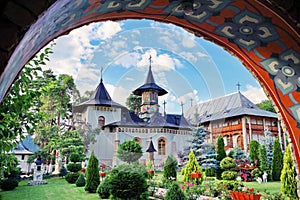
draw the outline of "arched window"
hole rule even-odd
[[[135,136],[134,141],[138,142],[141,146],[142,145],[142,141],[141,138],[137,137],[136,138]]]
[[[101,115],[98,119],[98,124],[99,128],[103,129],[103,128],[105,124],[105,118],[102,116]]]
[[[166,155],[166,139],[162,138],[161,137],[158,141],[158,155]]]

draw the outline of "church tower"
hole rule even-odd
[[[146,122],[148,122],[151,117],[156,113],[159,111],[158,98],[158,96],[161,96],[167,94],[167,91],[162,88],[156,84],[152,73],[151,64],[151,55],[149,59],[150,64],[149,65],[149,69],[145,83],[145,84],[133,91],[133,95],[134,94],[138,96],[142,96],[142,101],[141,110],[138,116]]]

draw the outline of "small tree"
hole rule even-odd
[[[86,184],[85,179],[85,178],[83,173],[81,173],[77,180],[75,184],[76,184],[77,187],[81,187],[85,186],[85,182]]]
[[[276,138],[274,142],[273,149],[272,167],[272,177],[274,181],[279,181],[280,179],[281,172],[283,167],[283,157],[282,152],[278,138]]]
[[[164,173],[163,175],[166,180],[174,178],[175,181],[177,178],[177,174],[176,169],[177,165],[177,161],[175,157],[171,155],[170,154],[167,158],[167,159],[164,166]]]
[[[184,182],[197,182],[195,183],[200,184],[202,182],[203,178],[204,177],[199,178],[195,180],[193,180],[190,176],[191,173],[194,172],[198,172],[202,173],[202,171],[199,164],[196,159],[195,155],[192,150],[189,154],[188,159],[188,164],[187,162],[185,169],[184,167],[182,171],[184,178]]]
[[[280,179],[281,181],[281,190],[283,194],[291,199],[298,199],[297,196],[297,185],[296,176],[297,176],[294,163],[292,158],[291,151],[291,145],[289,144],[286,149],[283,160],[283,167]]]
[[[260,144],[257,142],[259,141],[253,140],[250,143],[250,151],[249,156],[251,160],[251,161],[255,166],[259,166],[259,154]]]
[[[133,140],[130,140],[125,142],[120,145],[117,151],[117,157],[121,159],[123,161],[129,163],[129,164],[138,160],[142,155],[142,149],[141,145],[137,142]]]
[[[245,158],[246,157],[244,152],[241,148],[237,147],[234,147],[232,157],[233,158],[236,160],[240,160]]]
[[[225,144],[224,146],[224,140],[222,136],[218,136],[217,141],[217,159],[220,163],[226,156],[226,153],[224,148]],[[221,179],[221,175],[223,171],[221,168],[218,168],[216,172],[217,172],[216,175],[218,179]]]
[[[98,160],[94,154],[94,152],[93,150],[89,159],[87,168],[86,173],[86,178],[85,191],[92,193],[95,193],[99,184],[100,184],[99,170],[98,167]]]
[[[260,170],[265,171],[267,171],[269,168],[268,160],[267,155],[266,146],[264,145],[263,144],[260,148],[259,154],[260,166]]]
[[[180,188],[178,184],[176,182],[172,182],[172,183],[168,190],[167,191],[166,195],[164,199],[165,200],[187,200],[187,199],[184,193]]]

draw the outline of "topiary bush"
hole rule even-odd
[[[82,160],[82,156],[80,154],[76,153],[72,153],[71,155],[70,153],[69,159],[70,161],[76,163],[77,162],[81,162]]]
[[[170,186],[169,189],[168,189],[165,197],[164,200],[187,200],[187,199],[184,193],[180,188],[178,184],[174,181],[173,181]]]
[[[84,174],[82,173],[81,172],[78,178],[75,183],[77,187],[81,187],[85,186],[86,181],[85,180]]]
[[[147,173],[146,169],[143,165],[142,167],[140,164],[138,168],[136,163],[135,165],[123,164],[124,165],[119,165],[112,169],[112,170],[107,178],[109,178],[109,183],[111,194],[113,199],[148,199],[149,194],[148,189],[148,185],[146,181]]]
[[[235,180],[237,178],[238,174],[236,171],[223,171],[221,176],[223,180]]]
[[[77,180],[80,174],[77,172],[75,173],[68,173],[65,177],[66,181],[71,184],[74,184]]]
[[[94,152],[93,150],[89,159],[87,168],[86,173],[86,178],[85,191],[92,193],[96,193],[97,188],[100,183],[99,170],[98,165],[99,167],[98,160],[94,154]]]
[[[236,167],[236,163],[234,159],[229,157],[225,157],[220,163],[220,165],[221,169],[226,170],[231,170],[229,169],[234,168]]]
[[[231,180],[219,180],[217,183],[217,188],[226,188],[227,190],[231,190],[244,187],[243,183],[241,181]]]
[[[129,163],[129,164],[137,161],[143,154],[141,145],[137,142],[133,140],[128,140],[130,141],[123,142],[118,148],[117,153],[117,157],[123,161]]]
[[[17,180],[14,178],[9,178],[1,180],[0,188],[5,191],[7,191],[14,190],[17,186],[18,188],[18,180]]]
[[[82,169],[82,165],[77,163],[69,163],[67,166],[67,170],[71,172],[78,172]]]
[[[68,174],[67,170],[63,165],[61,169],[60,168],[59,176],[62,177],[66,176]]]
[[[103,199],[108,199],[110,195],[110,188],[109,177],[106,177],[99,185],[96,192],[97,192],[100,198]]]

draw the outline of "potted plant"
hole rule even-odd
[[[202,173],[197,171],[198,172],[192,172],[190,175],[191,178],[201,178],[202,177]]]
[[[247,188],[243,187],[243,188],[236,191],[231,191],[230,195],[233,199],[234,200],[260,200],[261,194],[259,194],[259,191],[255,192],[254,189],[255,188]]]

